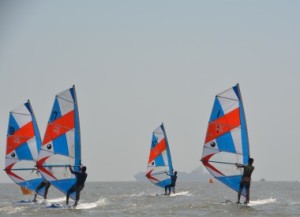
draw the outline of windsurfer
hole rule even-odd
[[[47,199],[48,190],[51,184],[50,183],[50,182],[45,179],[43,179],[43,180],[37,187],[35,191],[36,192],[34,197],[33,202],[37,202],[37,194],[39,191],[40,190],[44,187],[45,187],[44,195],[43,195],[45,200],[46,199]]]
[[[167,172],[167,176],[168,175],[171,177],[171,184],[170,184],[166,186],[165,187],[165,195],[170,195],[171,191],[171,187],[173,190],[174,195],[175,193],[175,188],[177,177],[177,171],[175,171],[174,174],[169,174]],[[167,194],[167,190],[168,188],[169,192]]]
[[[235,165],[239,168],[243,168],[244,170],[243,175],[241,179],[240,186],[238,194],[238,199],[237,203],[240,203],[240,199],[243,188],[245,187],[246,191],[246,199],[244,203],[247,204],[249,203],[250,191],[251,178],[252,172],[253,172],[255,168],[252,164],[253,164],[254,160],[253,158],[249,158],[249,160],[248,165],[237,164]]]
[[[82,167],[80,171],[74,171],[70,165],[68,166],[72,174],[74,174],[76,177],[76,183],[67,191],[66,198],[66,203],[68,206],[69,198],[70,194],[74,192],[76,192],[76,199],[74,205],[75,206],[77,206],[78,202],[80,198],[80,193],[83,188],[84,188],[84,184],[86,180],[87,177],[86,168],[85,166]]]

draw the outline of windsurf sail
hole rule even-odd
[[[202,162],[208,171],[217,179],[235,191],[239,192],[239,187],[242,175],[242,169],[237,169],[236,163],[241,164],[248,164],[249,154],[250,156],[247,128],[245,114],[239,85],[237,85],[217,95],[216,95],[211,115],[209,120],[206,137],[203,148]],[[241,194],[245,196],[245,190]]]
[[[20,185],[23,193],[29,193],[26,190],[34,191],[37,187],[42,181],[42,177],[37,171],[35,166],[39,151],[41,147],[41,139],[37,123],[29,100],[10,112],[9,117],[9,122],[8,127],[6,148],[5,167],[5,171],[12,180],[19,185]]]
[[[171,180],[170,175],[173,175],[173,171],[172,160],[168,142],[163,123],[158,128],[154,130],[152,137],[152,141],[150,151],[147,169],[146,177],[153,183],[158,186],[163,188],[167,185],[171,184]]]
[[[76,178],[69,170],[67,165],[71,165],[74,171],[79,171],[81,163],[81,149],[80,132],[79,115],[75,87],[74,85],[73,87],[62,92],[56,95],[51,113],[46,130],[42,144],[42,147],[38,159],[37,165],[38,169],[44,178],[50,182],[55,187],[65,194],[72,186],[76,182]],[[75,199],[75,192],[69,196],[73,199]]]

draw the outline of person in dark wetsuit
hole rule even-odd
[[[249,160],[248,165],[235,164],[239,168],[243,168],[244,170],[243,174],[241,179],[240,186],[238,194],[238,199],[237,203],[240,203],[240,199],[243,188],[245,187],[246,191],[246,199],[244,203],[247,204],[249,203],[250,193],[251,175],[255,168],[252,164],[253,164],[254,160],[253,158],[249,158]]]
[[[44,199],[47,199],[48,190],[51,184],[50,183],[50,182],[45,179],[43,179],[43,180],[37,187],[35,191],[36,192],[34,197],[33,202],[37,202],[37,192],[43,188],[44,187],[45,187],[44,196],[43,195]]]
[[[77,171],[79,172],[73,170],[69,164],[69,168],[72,174],[74,174],[76,177],[76,183],[67,191],[66,198],[66,203],[68,206],[69,198],[70,194],[76,191],[76,199],[74,205],[75,206],[77,206],[78,202],[80,198],[80,193],[83,188],[84,188],[84,184],[86,180],[87,177],[86,168],[84,165],[81,169],[81,171]]]
[[[166,186],[165,187],[165,195],[170,195],[171,191],[171,188],[173,188],[173,192],[175,195],[175,188],[177,177],[177,171],[175,171],[174,174],[169,174],[167,172],[167,176],[168,175],[171,177],[171,184],[170,184]],[[167,193],[167,188],[169,191],[169,193]]]

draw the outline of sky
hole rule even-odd
[[[88,181],[133,181],[136,173],[146,171],[148,157],[153,130],[163,122],[168,136],[174,167],[177,171],[191,172],[199,167],[206,130],[215,95],[239,83],[243,98],[248,128],[251,156],[255,158],[253,178],[280,181],[291,181],[300,180],[300,171],[291,169],[298,166],[300,147],[297,136],[300,131],[300,93],[299,89],[300,83],[299,61],[300,53],[300,1],[261,0],[241,1],[237,0],[187,1],[170,0],[158,1],[123,0],[102,1],[54,0],[32,1],[0,0],[0,122],[0,167],[4,168],[5,146],[9,111],[30,99],[41,133],[43,137],[52,107],[55,94],[67,89],[74,84],[76,88],[80,115],[82,147],[82,163],[87,166]],[[2,169],[0,173],[0,182],[12,182]]]

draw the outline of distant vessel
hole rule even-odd
[[[239,85],[237,85],[217,95],[216,95],[212,111],[208,125],[205,141],[203,148],[203,152],[201,161],[208,171],[218,180],[235,191],[239,191],[239,187],[242,175],[242,170],[237,169],[236,163],[243,164],[248,164],[249,154],[250,156],[247,128],[245,114]],[[245,189],[242,193],[245,197]]]
[[[10,112],[9,116],[9,120],[7,138],[6,148],[5,167],[5,171],[10,178],[16,183],[20,186],[23,194],[29,194],[36,189],[38,185],[42,182],[42,177],[37,171],[35,166],[39,151],[41,147],[41,140],[39,130],[37,124],[29,99],[27,102],[19,106],[15,109]],[[43,188],[38,194],[43,194]]]
[[[209,182],[210,184],[214,183],[213,179],[211,178],[210,177]]]
[[[167,185],[171,184],[171,180],[170,175],[173,175],[173,171],[172,160],[168,142],[164,126],[162,123],[158,128],[154,130],[151,144],[149,156],[146,176],[150,182],[151,181],[154,184],[158,186],[163,188]]]
[[[37,164],[38,169],[46,180],[47,180],[55,187],[65,194],[66,194],[69,189],[76,181],[76,177],[72,174],[71,174],[67,165],[71,165],[74,169],[74,171],[79,171],[81,164],[81,145],[80,136],[79,115],[75,87],[74,85],[73,87],[62,92],[56,95],[50,117],[48,122]],[[73,199],[75,199],[75,192],[69,196]]]

